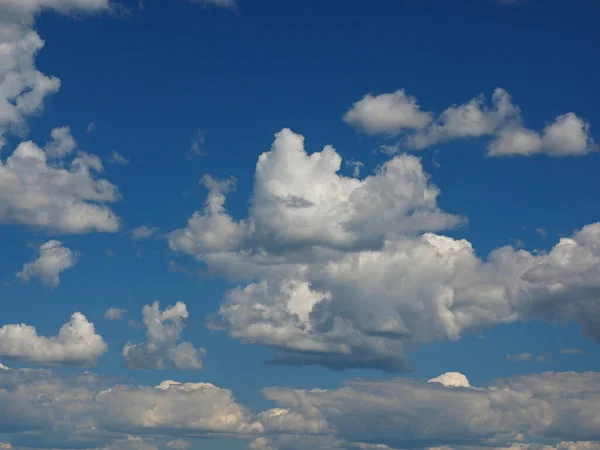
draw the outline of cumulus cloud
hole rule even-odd
[[[349,124],[372,134],[382,133],[390,135],[396,135],[405,130],[419,130],[424,128],[433,120],[430,113],[421,111],[416,99],[401,89],[392,93],[376,95],[366,95],[359,101],[354,104],[350,110],[345,113],[343,120]]]
[[[380,167],[374,174],[362,179],[339,175],[343,158],[329,145],[320,152],[308,154],[304,147],[304,138],[285,128],[277,134],[271,150],[260,155],[256,168],[254,190],[249,218],[238,221],[225,211],[225,194],[234,188],[234,179],[218,181],[208,176],[202,179],[209,192],[204,210],[195,212],[185,228],[170,233],[169,244],[172,249],[193,255],[208,262],[236,258],[243,254],[262,264],[280,264],[285,260],[316,259],[321,254],[333,251],[344,251],[380,247],[386,236],[407,234],[451,228],[460,223],[460,218],[440,211],[437,205],[438,189],[430,183],[419,159],[408,155],[397,156]]]
[[[68,375],[36,370],[0,370],[0,402],[12,408],[0,410],[0,429],[8,442],[17,447],[96,448],[113,449],[186,448],[190,438],[236,438],[249,440],[252,450],[278,450],[349,449],[378,450],[424,448],[432,450],[481,450],[485,449],[510,450],[597,450],[600,389],[600,379],[597,373],[546,373],[498,380],[485,387],[446,386],[403,378],[381,381],[351,380],[338,389],[321,389],[307,390],[275,387],[263,389],[264,396],[278,406],[256,414],[236,401],[232,392],[209,383],[164,381],[156,386],[115,385],[114,381],[91,373]],[[558,444],[541,447],[531,442],[553,439]]]
[[[34,327],[24,324],[10,324],[0,327],[0,356],[24,362],[45,365],[93,366],[107,350],[107,345],[100,335],[96,333],[94,326],[83,314],[77,312],[72,315],[69,322],[61,327],[57,336],[48,337],[40,336]]]
[[[36,68],[35,61],[37,54],[44,46],[44,42],[33,28],[34,15],[44,9],[52,9],[65,14],[72,11],[93,12],[109,8],[109,0],[3,0],[0,4],[0,46],[2,50],[0,57],[0,149],[6,142],[6,133],[22,134],[27,130],[26,117],[39,113],[43,110],[46,97],[58,91],[60,87],[60,79],[44,74]]]
[[[199,370],[203,368],[202,359],[206,352],[203,348],[196,349],[190,342],[178,342],[185,325],[184,321],[189,315],[185,303],[179,302],[161,312],[158,301],[143,307],[143,321],[146,328],[147,342],[138,344],[127,343],[122,353],[126,367],[137,369],[160,369],[171,368],[183,370]]]
[[[395,144],[382,146],[383,151],[389,154],[404,149],[417,150],[427,148],[433,145],[459,139],[489,137],[493,138],[488,145],[488,156],[529,155],[543,153],[557,157],[584,155],[598,149],[590,134],[590,124],[572,112],[558,116],[540,132],[525,127],[520,108],[513,103],[510,94],[503,89],[497,88],[493,93],[491,106],[487,104],[483,94],[478,96],[463,104],[449,107],[433,121],[430,113],[421,112],[414,97],[407,96],[403,90],[388,94],[383,94],[376,97],[368,96],[356,103],[344,117],[346,122],[373,134],[397,135],[403,133],[402,139]]]
[[[64,154],[64,136],[60,136],[54,141],[59,143],[44,150],[31,141],[21,143],[5,161],[0,161],[0,223],[12,223],[25,225],[60,233],[84,233],[92,231],[115,232],[119,227],[119,219],[106,204],[120,200],[118,188],[106,180],[97,177],[104,169],[98,157],[80,151],[70,162],[54,160],[53,155]]]
[[[104,318],[108,320],[122,320],[124,315],[127,311],[126,309],[122,309],[114,307],[111,307],[105,311]]]
[[[570,238],[563,239],[549,252],[530,252],[507,246],[497,249],[482,260],[469,241],[427,232],[454,227],[461,219],[438,209],[436,201],[440,191],[432,185],[418,158],[399,154],[382,165],[374,174],[361,179],[337,174],[342,160],[331,146],[311,155],[306,153],[302,136],[285,129],[278,134],[270,151],[260,155],[256,168],[254,189],[249,216],[236,220],[225,210],[225,192],[233,188],[233,180],[218,181],[206,176],[203,181],[210,192],[204,210],[196,212],[185,227],[170,234],[169,243],[172,249],[193,255],[221,274],[254,279],[249,284],[232,289],[208,324],[214,329],[226,330],[235,338],[275,349],[274,362],[294,364],[322,364],[334,369],[369,367],[395,372],[410,369],[405,344],[423,344],[438,339],[458,339],[466,333],[477,333],[487,327],[521,320],[576,321],[587,335],[600,341],[597,278],[600,259],[600,224],[590,224]],[[497,94],[495,116],[506,116],[512,108],[507,98]]]
[[[115,385],[113,380],[91,373],[69,374],[27,369],[0,371],[0,403],[8,407],[0,409],[0,430],[9,442],[19,448],[81,448],[115,450],[145,450],[163,448],[182,449],[188,448],[184,439],[188,436],[214,438],[242,438],[262,431],[262,426],[248,409],[236,402],[231,391],[206,383],[180,383],[173,381],[165,381],[156,386]]]
[[[39,257],[33,261],[24,265],[21,271],[15,275],[27,283],[33,278],[39,278],[44,285],[57,286],[60,281],[59,273],[72,267],[76,264],[79,254],[63,246],[62,242],[55,240],[51,240],[41,245],[39,249]]]
[[[153,236],[159,229],[158,227],[150,227],[146,225],[142,225],[132,230],[132,235],[133,239],[140,240],[149,238]]]

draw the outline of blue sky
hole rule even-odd
[[[600,449],[600,333],[600,226],[595,204],[599,187],[597,80],[598,4],[584,1],[408,1],[206,0],[202,1],[0,0],[0,249],[0,364],[0,399],[8,413],[0,413],[0,448],[379,449],[429,448]],[[564,407],[559,393],[569,391],[573,402]],[[157,388],[166,379],[183,384]],[[426,382],[447,372],[441,383]]]

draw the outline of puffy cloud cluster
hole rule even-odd
[[[206,352],[203,348],[196,349],[190,342],[178,342],[185,325],[184,321],[188,318],[188,312],[185,303],[179,302],[161,312],[158,301],[143,307],[143,321],[146,328],[147,342],[138,344],[127,343],[123,349],[122,353],[126,367],[138,369],[164,369],[168,367],[183,370],[199,370],[203,368],[202,358]]]
[[[41,245],[39,249],[39,257],[32,262],[25,264],[22,269],[16,276],[26,282],[35,277],[39,278],[43,284],[53,286],[57,286],[60,281],[59,276],[61,272],[74,266],[77,261],[79,254],[67,248],[59,241],[51,240]]]
[[[198,438],[232,438],[247,439],[252,450],[348,449],[380,450],[422,448],[433,450],[457,449],[538,450],[597,450],[600,443],[598,422],[600,402],[600,375],[596,373],[546,373],[499,380],[486,387],[470,387],[461,374],[444,374],[439,379],[462,380],[459,386],[430,383],[403,378],[381,381],[351,380],[338,390],[270,388],[262,390],[266,398],[277,403],[278,407],[255,414],[235,400],[231,391],[217,387],[209,383],[164,381],[156,386],[115,385],[112,380],[90,373],[68,375],[36,370],[0,370],[0,402],[7,407],[0,409],[0,432],[7,444],[21,448],[75,448],[116,449],[193,448]],[[542,446],[530,442],[542,439],[556,444]]]
[[[172,249],[194,255],[217,266],[221,260],[226,265],[251,261],[257,264],[279,264],[286,262],[313,260],[337,251],[350,251],[380,247],[386,237],[447,229],[458,224],[461,218],[441,212],[435,203],[440,191],[431,184],[418,158],[404,155],[392,159],[382,166],[371,176],[362,179],[339,175],[343,158],[329,145],[320,152],[308,154],[304,147],[304,138],[288,129],[284,129],[277,134],[271,150],[260,155],[256,168],[256,179],[249,218],[239,221],[234,220],[225,210],[225,194],[234,187],[234,179],[218,181],[207,175],[202,179],[209,192],[204,210],[195,212],[185,228],[171,232],[169,243]]]
[[[61,327],[57,336],[48,337],[40,336],[34,327],[24,324],[10,324],[0,327],[0,357],[31,363],[46,365],[90,366],[95,364],[100,357],[107,351],[107,345],[100,335],[96,333],[93,323],[89,322],[83,314],[77,312],[72,315],[69,322]]]
[[[468,241],[427,232],[457,225],[459,218],[438,209],[436,202],[439,190],[432,186],[417,157],[397,155],[364,179],[340,176],[341,158],[331,147],[309,155],[304,149],[302,137],[286,129],[278,133],[270,151],[260,155],[256,168],[254,192],[248,218],[237,220],[225,211],[225,193],[233,187],[233,180],[218,181],[206,176],[203,181],[210,191],[204,211],[195,212],[186,228],[170,233],[170,248],[196,256],[212,268],[230,275],[254,278],[249,284],[231,290],[209,325],[215,329],[225,329],[236,338],[275,349],[274,362],[297,364],[322,364],[331,368],[370,367],[396,372],[408,369],[406,346],[441,339],[459,339],[464,333],[474,333],[496,324],[535,319],[549,320],[564,319],[578,323],[585,334],[600,341],[599,279],[600,255],[600,223],[588,225],[571,237],[562,239],[549,253],[534,253],[509,247],[498,248],[482,260]],[[486,123],[511,114],[514,108],[505,94],[497,93],[496,119],[481,119]]]
[[[55,159],[73,151],[74,145],[66,128],[52,131],[53,139],[44,150],[31,141],[22,142],[5,161],[0,161],[0,223],[9,223],[20,224],[60,233],[84,233],[92,231],[107,232],[116,232],[119,227],[119,219],[107,205],[120,199],[118,188],[106,180],[96,176],[103,171],[103,165],[97,156],[80,152],[69,162]]]
[[[448,107],[433,121],[431,113],[421,111],[415,98],[407,95],[403,90],[375,96],[367,95],[353,106],[344,116],[344,121],[356,127],[372,134],[398,135],[402,132],[405,136],[394,146],[384,146],[387,153],[393,148],[400,149],[423,149],[433,145],[458,139],[488,137],[493,138],[488,145],[488,156],[527,155],[542,153],[557,157],[582,155],[594,151],[597,147],[590,134],[590,124],[571,112],[558,116],[540,132],[526,128],[519,107],[513,104],[511,97],[505,90],[498,88],[493,93],[491,106],[486,104],[484,96],[480,95],[461,105]]]

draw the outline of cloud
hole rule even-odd
[[[560,319],[578,323],[585,334],[599,341],[600,315],[595,299],[599,298],[600,223],[588,225],[571,237],[563,239],[549,252],[530,252],[508,246],[496,249],[482,260],[469,241],[428,232],[447,229],[461,222],[458,217],[439,210],[436,200],[440,192],[432,185],[418,158],[408,155],[396,155],[376,170],[374,174],[361,179],[338,175],[342,160],[331,146],[310,155],[305,151],[303,137],[285,129],[278,134],[270,151],[260,155],[256,168],[254,190],[248,217],[236,221],[225,209],[225,193],[233,187],[233,180],[218,181],[208,176],[202,179],[209,192],[204,211],[196,211],[185,228],[170,233],[169,241],[171,249],[196,256],[217,273],[252,282],[230,290],[218,310],[207,322],[212,329],[227,330],[233,338],[275,349],[273,362],[291,364],[320,364],[335,369],[367,367],[396,372],[410,369],[406,348],[440,339],[454,340],[497,324],[538,319],[553,321]],[[506,98],[497,98],[496,112],[510,110]]]
[[[447,372],[437,377],[430,379],[427,383],[439,383],[446,387],[470,387],[470,384],[467,378],[464,374],[457,372]]]
[[[130,160],[126,158],[126,157],[115,151],[113,151],[111,155],[110,160],[111,163],[115,163],[121,165],[128,165],[130,162]]]
[[[510,94],[503,89],[497,88],[493,93],[491,105],[486,104],[485,98],[482,94],[463,104],[451,106],[442,112],[435,120],[431,120],[431,115],[420,111],[416,99],[408,96],[402,90],[389,94],[383,94],[376,97],[367,96],[353,107],[343,119],[347,122],[373,134],[395,135],[403,133],[402,138],[396,144],[382,144],[382,151],[389,155],[402,149],[419,150],[438,144],[460,139],[491,137],[488,147],[488,156],[530,155],[541,153],[556,157],[575,156],[582,155],[595,151],[597,147],[590,134],[590,124],[572,112],[558,116],[540,132],[529,129],[524,126],[520,108],[513,103]]]
[[[165,381],[155,386],[117,384],[112,380],[89,372],[70,374],[28,369],[0,371],[0,402],[11,407],[0,410],[0,429],[8,442],[17,447],[122,449],[187,448],[186,441],[199,438],[249,439],[252,450],[312,450],[316,448],[378,450],[424,448],[432,450],[500,449],[507,450],[597,450],[600,389],[600,375],[596,373],[547,373],[500,379],[485,387],[448,386],[402,378],[381,381],[351,380],[338,389],[316,389],[310,390],[274,387],[263,389],[263,395],[278,406],[256,414],[236,401],[232,392],[209,383]],[[540,447],[533,443],[543,439],[555,441],[557,445]]]
[[[373,175],[362,179],[339,175],[342,159],[332,146],[327,146],[320,152],[308,154],[304,147],[304,138],[288,129],[284,129],[277,134],[271,150],[260,155],[256,168],[254,190],[249,217],[240,221],[234,220],[225,210],[225,194],[234,188],[235,179],[218,181],[209,176],[203,177],[203,184],[208,188],[209,193],[204,210],[195,212],[185,228],[171,232],[169,239],[171,249],[193,255],[205,261],[223,259],[243,254],[252,255],[264,264],[271,260],[273,264],[280,264],[286,259],[314,259],[330,251],[346,251],[380,247],[386,236],[412,234],[422,231],[440,230],[454,227],[461,221],[459,217],[441,212],[437,206],[438,189],[430,183],[419,159],[408,155],[402,155],[392,159],[377,169]]]
[[[56,134],[55,144],[50,145],[51,154],[30,141],[22,142],[4,162],[0,161],[0,223],[9,223],[20,224],[59,233],[116,232],[119,227],[119,219],[106,204],[118,201],[120,197],[118,188],[105,179],[96,178],[104,169],[98,157],[80,151],[70,162],[53,160],[52,154],[63,153],[65,134]]]
[[[202,130],[198,130],[198,131],[192,140],[188,154],[191,157],[205,156],[206,154],[204,150],[205,134]]]
[[[133,239],[140,240],[149,238],[153,236],[159,229],[158,227],[148,227],[147,225],[143,225],[141,226],[133,229],[132,231],[132,235]]]
[[[69,127],[63,127],[59,128],[56,128],[51,131],[52,140],[44,148],[45,153],[47,158],[61,158],[73,152],[76,148],[77,144],[72,135]]]
[[[96,123],[92,121],[92,122],[89,123],[86,129],[87,134],[88,133],[91,133],[95,131],[96,129]]]
[[[35,14],[44,9],[51,9],[63,13],[78,11],[89,13],[109,9],[108,0],[3,0],[0,4],[0,44],[2,51],[0,62],[0,149],[5,145],[7,133],[22,135],[27,131],[26,118],[43,111],[45,98],[59,90],[61,82],[58,78],[44,74],[35,67],[35,59],[38,53],[44,47],[44,42],[33,28]]]
[[[0,403],[8,407],[0,409],[0,433],[14,446],[20,448],[80,448],[114,450],[144,450],[169,448],[178,449],[188,448],[184,444],[186,436],[213,438],[243,438],[250,434],[262,432],[261,426],[249,410],[235,401],[232,392],[207,383],[182,383],[166,380],[156,386],[146,386],[119,384],[115,385],[115,381],[90,372],[70,374],[28,369],[0,371]]]
[[[419,130],[424,128],[433,120],[430,113],[421,111],[416,99],[401,89],[392,93],[373,96],[369,94],[364,96],[361,100],[355,103],[350,110],[345,113],[343,120],[347,123],[368,133],[373,134],[383,133],[389,135],[396,135],[405,130]]]
[[[561,354],[574,355],[580,355],[584,354],[584,351],[582,349],[578,348],[561,348],[560,351]]]
[[[117,255],[113,251],[109,249],[105,249],[105,253],[107,257],[111,258],[115,258]]]
[[[108,320],[122,320],[124,315],[127,311],[126,309],[122,309],[114,307],[110,307],[112,308],[107,309],[104,315],[104,318]]]
[[[17,277],[28,283],[32,278],[39,278],[43,284],[51,286],[58,286],[60,280],[59,276],[61,272],[74,266],[78,260],[79,252],[73,252],[69,249],[63,246],[62,242],[55,240],[51,240],[41,245],[39,249],[39,257],[33,261],[24,265],[21,271],[16,274]]]
[[[510,354],[505,355],[505,359],[512,361],[518,362],[523,361],[532,361],[534,356],[530,353],[519,353],[517,354],[510,355]]]
[[[600,379],[596,373],[548,373],[498,380],[486,388],[448,387],[435,383],[424,383],[404,378],[382,381],[354,380],[346,382],[343,388],[332,390],[309,390],[282,388],[268,388],[263,390],[265,395],[291,414],[302,414],[320,418],[335,432],[335,437],[346,442],[365,443],[361,448],[398,449],[421,448],[445,445],[451,448],[501,447],[513,441],[535,439],[542,437],[575,441],[592,441],[600,439],[597,423],[600,411],[595,404],[600,397]]]
[[[107,345],[100,335],[96,334],[94,326],[83,314],[77,312],[71,316],[70,321],[61,327],[57,336],[45,337],[38,335],[34,327],[23,324],[13,324],[5,325],[0,328],[0,356],[28,363],[47,365],[93,366],[107,350]]]
[[[196,349],[190,342],[177,343],[185,326],[184,320],[188,318],[188,312],[186,306],[183,302],[178,302],[173,306],[161,311],[158,302],[154,302],[151,306],[146,304],[143,309],[143,319],[146,330],[147,342],[140,344],[126,344],[122,353],[126,367],[137,369],[161,369],[170,368],[182,370],[201,370],[203,366],[202,359],[206,352],[203,348]]]

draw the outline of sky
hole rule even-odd
[[[0,0],[0,449],[209,450],[599,450],[600,446],[600,221],[596,205],[600,186],[598,58],[600,4],[583,0],[373,0]]]

